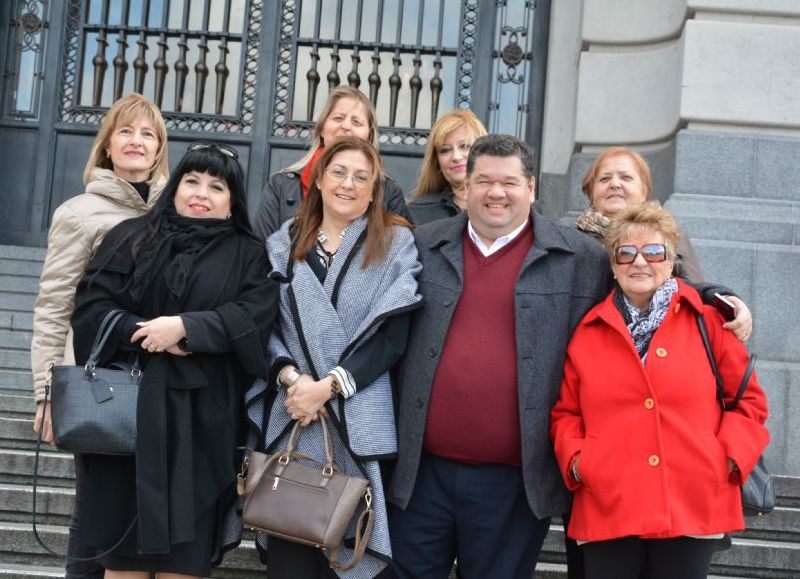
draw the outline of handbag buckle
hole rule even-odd
[[[368,510],[371,506],[372,499],[371,488],[368,486],[365,493],[365,500]]]
[[[323,468],[322,473],[323,477],[329,478],[333,475],[334,471],[333,467],[331,465],[327,465]]]
[[[288,454],[284,453],[278,459],[279,464],[284,465],[288,465],[290,460]]]

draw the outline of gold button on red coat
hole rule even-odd
[[[648,409],[653,409],[654,407],[654,400],[651,398],[647,398],[644,403],[645,408]]]
[[[674,307],[674,313],[676,313],[677,314],[680,310],[681,306],[680,303],[676,303]]]
[[[660,461],[660,459],[658,455],[651,455],[648,459],[648,461],[649,465],[654,467],[659,465]]]
[[[661,358],[663,358],[667,356],[667,350],[662,347],[660,347],[656,349],[656,355]]]

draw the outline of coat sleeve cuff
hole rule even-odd
[[[333,376],[340,385],[342,390],[341,394],[345,399],[350,397],[356,393],[357,389],[356,384],[351,374],[347,370],[340,366],[337,366],[328,373],[328,375]]]

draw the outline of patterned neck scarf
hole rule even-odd
[[[633,305],[618,287],[613,298],[615,304],[622,315],[629,330],[636,348],[643,363],[645,363],[648,349],[654,333],[663,321],[667,313],[669,305],[673,296],[678,289],[678,285],[674,278],[670,278],[657,289],[651,300],[649,309],[643,312]]]
[[[592,207],[589,207],[576,219],[576,227],[582,231],[592,233],[601,238],[605,237],[606,231],[612,220],[596,210]]]

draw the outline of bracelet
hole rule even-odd
[[[332,377],[331,388],[331,392],[329,400],[335,399],[341,392],[341,388],[336,377],[333,375],[329,375]]]
[[[286,381],[282,381],[285,388],[291,387],[301,376],[301,375],[296,368],[292,367],[285,375]]]
[[[580,483],[581,481],[578,471],[578,458],[579,454],[576,454],[573,458],[571,462],[570,468],[572,477],[576,482]]]

